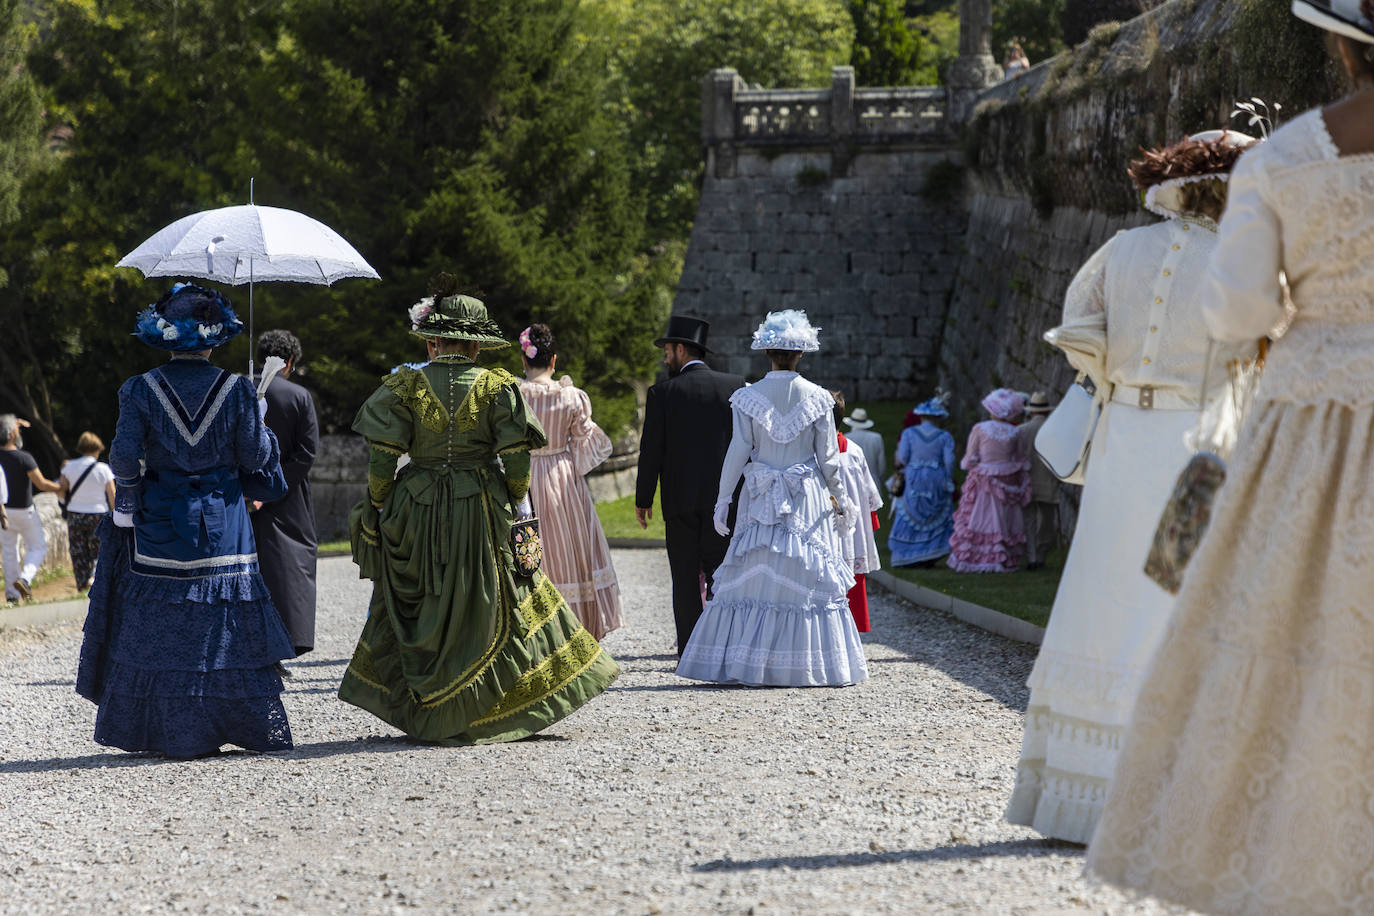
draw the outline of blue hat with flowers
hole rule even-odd
[[[912,409],[912,413],[918,416],[927,416],[939,418],[946,418],[950,415],[946,406],[951,397],[950,393],[937,389],[936,395],[928,400],[917,405]]]
[[[134,333],[142,342],[159,349],[181,352],[198,351],[218,347],[241,333],[244,327],[227,298],[217,291],[193,284],[177,283],[156,302],[139,313]]]

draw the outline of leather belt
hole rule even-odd
[[[1111,401],[1147,410],[1155,409],[1166,410],[1197,410],[1200,406],[1195,398],[1184,395],[1173,389],[1164,389],[1148,386],[1114,385]]]

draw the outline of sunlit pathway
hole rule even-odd
[[[1043,840],[999,821],[1013,774],[1032,650],[876,593],[867,647],[873,679],[855,688],[799,690],[712,688],[675,677],[666,559],[661,551],[617,551],[630,625],[605,640],[625,674],[603,698],[534,740],[479,748],[421,748],[335,697],[336,688],[361,622],[368,590],[347,558],[321,561],[319,648],[293,667],[287,702],[297,746],[293,752],[260,756],[240,752],[188,763],[107,752],[91,741],[95,709],[72,691],[79,630],[0,631],[0,912],[390,912],[394,911],[663,913],[736,912],[972,913],[1155,912],[1081,880],[1081,849]]]

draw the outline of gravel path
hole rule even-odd
[[[1033,651],[875,591],[867,648],[873,678],[857,688],[784,690],[709,687],[675,677],[665,555],[660,551],[616,551],[630,625],[605,640],[625,672],[608,694],[537,738],[509,745],[448,749],[416,746],[334,695],[365,608],[367,589],[347,558],[321,560],[319,648],[297,664],[286,701],[298,747],[280,755],[233,753],[187,763],[106,751],[91,741],[95,709],[72,692],[79,630],[0,630],[0,910],[6,913],[184,911],[221,913],[376,912],[821,913],[1163,913],[1083,882],[1081,848],[1044,840],[999,820],[1012,778]]]

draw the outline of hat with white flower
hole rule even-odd
[[[176,352],[196,352],[221,346],[243,331],[244,325],[235,313],[229,300],[217,291],[193,284],[177,283],[157,301],[139,313],[133,335],[149,346]]]
[[[448,273],[440,273],[431,283],[430,294],[408,309],[412,334],[426,338],[440,338],[478,342],[480,349],[495,349],[509,347],[511,343],[501,336],[501,328],[490,317],[483,301],[470,295],[457,294],[457,279]]]
[[[777,350],[807,352],[819,351],[818,328],[811,325],[804,311],[789,309],[770,313],[753,334],[751,350]]]

